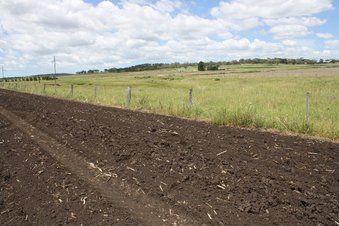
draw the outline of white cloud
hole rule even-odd
[[[261,25],[265,24],[271,27],[270,31],[275,35],[275,38],[292,38],[298,36],[304,36],[312,33],[308,31],[308,27],[324,25],[323,24],[327,22],[311,15],[330,10],[335,8],[331,5],[331,0],[264,0],[260,1],[254,0],[232,0],[227,2],[223,1],[216,7],[211,10],[212,15],[217,18],[228,22],[231,29],[238,30],[245,30],[254,28]],[[284,33],[282,28],[286,28],[288,30]],[[302,32],[298,35],[294,32]]]
[[[266,24],[270,26],[283,25],[296,25],[294,24],[305,26],[309,26],[307,27],[313,26],[317,26],[322,25],[327,22],[325,21],[327,20],[322,20],[318,18],[314,17],[281,17],[283,18],[270,19],[266,19],[264,20]]]
[[[152,58],[165,60],[163,56],[167,56],[168,60],[175,59],[175,55],[164,54],[163,51],[171,52],[166,43],[171,40],[179,40],[189,46],[189,42],[220,33],[224,35],[228,34],[221,22],[205,19],[191,15],[180,14],[173,16],[169,13],[181,6],[181,1],[160,0],[153,5],[143,1],[138,4],[132,1],[123,1],[119,6],[107,1],[100,2],[97,6],[85,3],[81,0],[61,0],[56,2],[51,0],[39,2],[31,0],[32,4],[26,3],[30,0],[16,0],[10,3],[1,2],[0,7],[5,14],[0,15],[3,31],[9,34],[1,41],[1,46],[5,45],[4,50],[10,50],[19,54],[28,54],[41,59],[57,55],[61,65],[78,64],[95,64],[99,66],[108,62],[112,64],[143,60],[148,60]],[[25,17],[16,17],[20,13]]]
[[[338,39],[336,40],[331,40],[325,41],[325,44],[326,48],[331,49],[339,49],[339,41]]]
[[[211,60],[222,60],[246,57],[303,56],[317,53],[308,47],[295,45],[294,38],[312,34],[311,27],[320,26],[326,22],[312,15],[332,8],[331,1],[327,0],[306,0],[282,1],[278,5],[277,0],[264,0],[259,2],[252,0],[234,0],[227,2],[221,2],[218,7],[211,10],[212,18],[208,18],[195,15],[186,11],[185,1],[156,0],[152,1],[138,0],[122,0],[117,3],[110,1],[102,1],[96,5],[86,3],[82,0],[20,0],[0,1],[0,60],[10,69],[27,68],[31,65],[36,65],[36,68],[48,68],[54,55],[57,56],[59,68],[78,68],[82,69],[121,66],[128,64],[142,62],[161,62]],[[266,25],[270,27],[265,31],[267,36],[273,35],[275,41],[261,40],[254,37],[250,39],[238,32],[261,26],[266,29]],[[318,33],[318,37],[325,35]],[[328,47],[334,45],[329,42]]]
[[[181,2],[177,0],[173,1],[169,0],[161,0],[157,2],[156,3],[154,7],[159,10],[165,12],[169,13],[175,11],[177,9],[181,9],[179,8],[183,5],[182,4]]]
[[[329,39],[334,37],[332,34],[328,33],[316,33],[317,37],[325,39]]]
[[[306,26],[298,25],[279,25],[272,27],[270,30],[271,33],[273,33],[274,37],[278,39],[292,38],[297,37],[301,37],[309,35],[311,33],[307,28]]]
[[[297,45],[297,41],[293,40],[283,40],[282,43],[283,45],[292,47]]]
[[[220,2],[219,6],[212,9],[211,13],[216,17],[225,18],[229,18],[242,19],[254,17],[269,18],[294,17],[303,16],[307,16],[319,13],[328,10],[333,9],[333,7],[330,0],[263,0],[259,1],[255,0],[233,0],[226,2]]]
[[[267,25],[271,27],[270,32],[273,33],[274,37],[275,38],[279,39],[284,38],[291,38],[307,36],[313,33],[309,31],[308,27],[318,26],[322,25],[326,23],[326,20],[322,20],[318,18],[314,17],[282,17],[284,18],[266,19],[264,20]]]

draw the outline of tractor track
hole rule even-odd
[[[120,184],[117,179],[111,179],[112,175],[104,172],[98,167],[95,164],[88,161],[83,157],[75,153],[45,133],[44,133],[11,112],[0,106],[0,113],[14,125],[26,134],[46,152],[81,179],[108,199],[119,206],[129,210],[132,215],[136,215],[145,225],[199,225],[199,223],[187,217],[171,211],[169,207],[164,205],[158,201],[146,196],[140,192],[133,191],[131,187],[125,184]]]

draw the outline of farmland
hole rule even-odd
[[[71,99],[104,105],[126,107],[127,86],[132,86],[132,98],[128,108],[144,111],[207,121],[220,125],[229,125],[253,128],[273,129],[281,132],[302,134],[333,139],[339,139],[339,64],[319,65],[280,65],[251,64],[247,65],[235,65],[221,66],[224,70],[211,72],[207,71],[199,72],[194,68],[179,68],[171,70],[163,70],[142,72],[111,74],[101,74],[70,76],[59,77],[57,81],[25,82],[5,83],[1,85],[7,88],[25,92]],[[310,101],[309,124],[306,120],[306,105],[305,100],[307,91],[310,93]],[[188,95],[189,89],[193,89],[193,103],[191,108],[188,104]],[[70,85],[75,87],[71,96]]]
[[[208,123],[122,109],[95,105],[0,89],[0,225],[173,225],[336,225],[338,221],[338,174],[339,144],[334,142],[281,135],[274,133],[223,126],[212,125]]]

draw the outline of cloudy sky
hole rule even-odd
[[[57,58],[58,72],[74,72],[84,69],[99,69],[128,66],[142,63],[165,62],[187,62],[227,60],[258,57],[263,58],[269,57],[310,58],[314,59],[327,58],[339,58],[339,0],[171,0],[114,0],[110,1],[88,0],[0,0],[0,65],[5,67],[5,75],[11,76],[53,72],[53,55]]]

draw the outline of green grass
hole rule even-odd
[[[234,76],[225,71],[225,76],[221,76],[219,72],[215,74],[205,75],[198,72],[191,73],[193,69],[185,72],[172,70],[117,74],[109,74],[72,76],[60,77],[57,81],[57,90],[54,94],[54,81],[47,81],[45,93],[43,91],[43,83],[19,82],[16,89],[20,91],[74,99],[87,102],[126,107],[127,89],[128,85],[132,87],[132,101],[129,108],[182,117],[206,120],[219,125],[234,125],[244,127],[274,129],[284,132],[289,132],[305,134],[335,139],[339,139],[339,75],[323,76],[316,75],[300,76],[298,74],[286,76],[252,76],[250,72]],[[258,71],[266,71],[268,66],[264,64],[261,68],[257,65],[245,65],[245,68],[230,66],[234,72]],[[306,125],[305,106],[306,91],[311,93],[310,111],[310,124]],[[189,88],[193,88],[193,107],[188,108],[188,92]],[[307,66],[301,65],[293,67],[289,65],[279,70],[301,69]],[[15,84],[6,83],[5,88],[15,89]],[[74,96],[70,96],[70,84],[74,84]],[[96,86],[96,97],[94,99],[94,90]],[[274,70],[279,71],[277,66]]]

